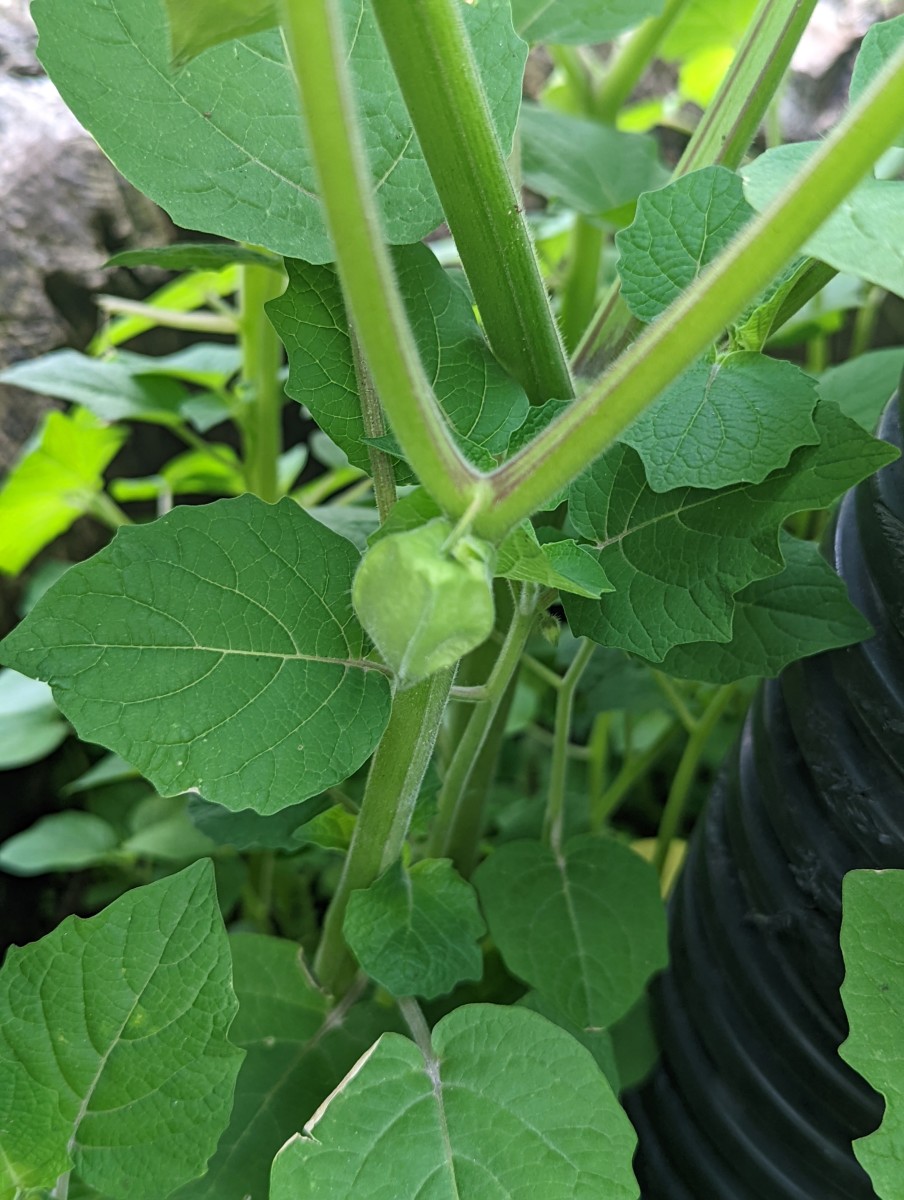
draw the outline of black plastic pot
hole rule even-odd
[[[664,1055],[649,1081],[625,1100],[640,1139],[635,1165],[644,1200],[870,1200],[876,1194],[850,1148],[852,1140],[874,1130],[882,1116],[882,1099],[837,1056],[848,1029],[839,994],[844,968],[839,946],[842,877],[853,868],[904,868],[904,464],[900,459],[846,495],[825,545],[855,602],[877,631],[869,642],[802,661],[759,688],[739,740],[701,819],[671,905],[671,967],[654,985],[653,1008]],[[902,447],[902,405],[896,396],[886,409],[878,436]]]

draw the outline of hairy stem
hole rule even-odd
[[[381,232],[349,79],[339,0],[281,0],[282,27],[306,116],[306,133],[317,175],[344,296],[381,401],[408,461],[438,504],[452,517],[462,516],[480,487],[481,477],[461,455],[423,369]]]
[[[496,355],[536,403],[550,398],[567,399],[574,395],[569,369],[527,228],[488,109],[486,98],[462,19],[460,0],[372,0],[379,26],[472,290],[490,343]]]
[[[900,114],[904,107],[904,46],[827,141],[821,144],[787,188],[761,213],[611,367],[604,376],[523,449],[489,476],[495,499],[474,521],[476,534],[496,541],[573,479],[617,437],[722,331],[763,289],[860,180],[874,162],[900,135]]]
[[[355,962],[345,942],[342,927],[351,892],[369,887],[400,855],[423,778],[430,761],[454,676],[453,667],[439,672],[407,690],[395,694],[390,719],[371,764],[361,808],[340,880],[326,915],[321,941],[314,960],[314,972],[324,989],[338,997],[348,989],[355,975]]]
[[[279,296],[285,288],[285,277],[268,266],[247,263],[241,269],[241,313],[239,321],[239,342],[242,352],[242,386],[243,406],[241,417],[244,445],[244,460],[246,480],[249,490],[267,502],[275,502],[281,495],[278,481],[278,461],[282,448],[282,416],[283,390],[278,376],[282,351],[281,343],[265,312],[266,302]]]
[[[382,407],[353,325],[349,325],[351,347],[365,436],[369,438],[380,438],[387,432]],[[384,451],[369,445],[368,452],[377,509],[381,525],[386,521],[397,500],[395,476],[392,458]]]
[[[582,639],[574,658],[568,668],[557,693],[554,732],[553,753],[551,766],[547,809],[544,826],[544,832],[554,852],[559,855],[562,843],[567,776],[569,743],[575,692],[580,680],[596,649],[596,644],[588,639]]]

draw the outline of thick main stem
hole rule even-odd
[[[574,393],[570,373],[527,228],[491,118],[462,18],[460,0],[372,0],[379,26],[449,226],[493,351],[536,403],[552,398],[569,399]]]
[[[244,400],[241,422],[243,431],[245,472],[248,489],[269,503],[279,499],[278,462],[282,449],[282,410],[283,390],[279,378],[282,349],[280,341],[265,311],[265,303],[279,296],[285,287],[285,278],[282,272],[263,265],[247,264],[241,268],[241,312],[239,322],[239,342],[242,352],[242,377]]]
[[[281,0],[283,30],[306,118],[306,135],[315,166],[344,296],[379,396],[397,438],[411,466],[444,511],[455,518],[465,513],[480,488],[482,478],[461,455],[422,367],[381,232],[350,84],[338,0]]]
[[[479,535],[496,541],[578,475],[723,331],[725,325],[755,298],[849,193],[876,160],[899,136],[904,100],[904,46],[828,140],[819,147],[787,188],[763,211],[613,365],[604,376],[521,451],[489,476],[495,500],[475,521],[474,528]]]
[[[314,972],[324,989],[337,997],[342,995],[354,978],[356,965],[343,937],[342,926],[351,892],[369,887],[400,855],[423,778],[429,764],[454,676],[454,668],[449,668],[394,696],[390,720],[372,762],[360,810],[340,881],[326,914],[321,941],[314,960]]]

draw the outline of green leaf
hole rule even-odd
[[[512,0],[512,10],[516,29],[520,35],[531,42],[546,42],[566,44],[582,44],[607,41],[621,33],[636,26],[647,17],[659,15],[663,6],[663,0]]]
[[[794,450],[803,445],[813,445],[820,440],[812,416],[818,397],[816,381],[792,364],[752,352],[736,352],[711,363],[700,359],[681,375],[629,427],[620,440],[637,450],[643,460],[649,485],[657,493],[685,486],[714,489],[740,482],[760,483],[774,470],[786,466]]]
[[[779,574],[754,582],[736,595],[731,638],[727,643],[706,642],[674,647],[660,664],[663,671],[678,677],[725,685],[746,677],[775,677],[791,662],[836,647],[848,645],[870,636],[871,626],[849,600],[844,584],[820,553],[817,545],[784,535],[780,545],[787,565]]]
[[[318,796],[299,804],[291,805],[272,815],[263,816],[252,810],[233,812],[223,806],[211,803],[198,796],[190,796],[187,809],[188,817],[199,831],[219,845],[232,846],[239,850],[269,850],[298,848],[294,833],[326,802]]]
[[[364,971],[394,996],[420,996],[430,1000],[450,992],[459,982],[480,980],[482,972],[482,956],[478,941],[486,931],[472,886],[457,873],[449,860],[422,860],[409,869],[397,860],[371,887],[351,894],[343,926],[345,939]]]
[[[177,73],[171,72],[169,34],[163,4],[139,0],[36,0],[32,11],[39,30],[41,60],[68,105],[130,182],[166,209],[179,227],[216,234],[311,262],[328,262],[334,259],[300,119],[296,91],[279,30],[275,29],[215,47]],[[370,169],[387,239],[394,244],[416,243],[442,222],[442,211],[368,3],[363,0],[342,0],[341,8],[357,105]],[[485,0],[461,7],[502,145],[510,146],[519,108],[526,47],[513,33],[508,0]]]
[[[127,419],[169,424],[178,419],[180,405],[185,398],[185,391],[174,380],[163,378],[138,378],[118,362],[90,357],[73,350],[58,350],[34,359],[18,363],[0,373],[0,382],[82,405],[102,420],[110,422]]]
[[[142,266],[153,266],[170,271],[201,270],[219,270],[232,264],[269,266],[276,270],[282,270],[282,262],[279,256],[266,251],[231,243],[180,243],[171,245],[133,249],[120,252],[106,261],[105,267],[121,266],[130,268]],[[244,4],[244,0],[235,1]]]
[[[525,522],[506,537],[499,547],[495,572],[496,576],[524,582],[529,582],[590,598],[598,598],[604,592],[612,591],[612,587],[592,552],[571,539],[540,544],[535,530],[529,522]]]
[[[27,678],[11,670],[0,671],[0,771],[31,764],[45,757],[58,747],[69,734],[69,726],[62,718],[53,700],[50,689],[44,684]]]
[[[170,27],[173,63],[180,67],[210,47],[271,28],[278,23],[277,6],[274,0],[165,0]]]
[[[325,849],[338,851],[344,853],[349,849],[356,823],[355,816],[340,805],[333,805],[307,821],[294,831],[292,838],[292,846],[313,845]]]
[[[608,838],[585,835],[570,840],[560,855],[539,842],[521,841],[503,843],[475,872],[474,880],[492,936],[510,972],[530,985],[566,1019],[582,1029],[605,1028],[620,1018],[637,1000],[652,974],[667,963],[666,922],[656,872],[628,847]]]
[[[233,1115],[204,1177],[179,1190],[174,1200],[267,1200],[270,1168],[274,1155],[380,1034],[395,1024],[394,1010],[382,1010],[373,1004],[358,1004],[349,1010],[329,1009],[326,997],[312,986],[296,942],[241,932],[231,937],[234,985],[240,1007],[229,1038],[246,1052],[236,1084]]]
[[[534,991],[530,991],[518,1001],[518,1005],[534,1011],[565,1030],[591,1053],[616,1095],[619,1090],[619,1078],[611,1036],[607,1030],[599,1029],[583,1030],[565,1019],[546,998]]]
[[[826,263],[838,270],[872,282],[898,295],[904,296],[904,182],[868,178],[854,189],[802,248],[805,253]],[[792,180],[820,143],[810,142],[782,146],[771,149],[740,169],[746,197],[759,212]]]
[[[898,456],[893,448],[870,437],[832,405],[820,401],[814,414],[821,444],[796,450],[787,465],[757,484],[740,483],[717,491],[687,488],[656,494],[647,485],[642,461],[634,450],[620,444],[604,455],[571,487],[570,518],[578,532],[596,544],[603,568],[616,590],[598,603],[571,596],[563,597],[572,632],[660,663],[673,646],[702,641],[730,641],[735,595],[756,580],[776,574],[785,566],[779,546],[779,526],[792,513],[826,507],[842,492]]]
[[[683,176],[656,191],[649,191],[639,199],[634,223],[616,234],[616,244],[620,254],[618,270],[622,283],[622,294],[633,314],[648,322],[665,310],[690,284],[707,264],[715,259],[754,214],[745,199],[741,180],[735,173],[721,166],[710,166]]]
[[[874,432],[882,411],[891,396],[898,386],[904,367],[904,351],[900,348],[889,348],[867,352],[831,368],[824,372],[818,382],[819,395],[825,400],[836,403],[844,414],[854,420],[869,432]]]
[[[332,1200],[389,1200],[415,1196],[470,1200],[571,1200],[579,1196],[599,1196],[609,1200],[634,1200],[639,1194],[630,1165],[636,1136],[591,1055],[565,1032],[532,1011],[479,1004],[458,1008],[435,1025],[427,1056],[407,1038],[385,1033],[304,1128],[282,1148],[274,1163],[270,1200],[305,1200],[327,1196]]]
[[[119,450],[126,437],[126,431],[103,426],[91,413],[77,409],[71,416],[57,411],[48,414],[20,460],[10,472],[0,493],[0,572],[15,574],[22,570],[38,552],[71,526],[76,519],[90,510],[95,498],[103,489],[103,472]]]
[[[548,198],[561,201],[578,212],[590,216],[603,215],[635,201],[640,194],[662,186],[669,176],[660,163],[658,144],[652,136],[621,132],[598,122],[553,111],[530,103],[523,108],[519,125],[524,180],[531,189]]]
[[[1,646],[6,663],[51,683],[58,705],[82,737],[117,752],[140,771],[162,795],[176,795],[192,789],[232,810],[251,808],[265,815],[297,803],[348,777],[374,750],[389,715],[388,679],[363,660],[364,638],[350,608],[351,579],[359,557],[352,545],[303,513],[290,499],[271,506],[249,495],[204,506],[178,508],[150,525],[121,529],[111,544],[92,559],[69,570]]]
[[[184,863],[211,853],[216,847],[215,842],[199,831],[190,820],[186,812],[187,797],[163,797],[152,794],[138,804],[130,817],[131,835],[120,847],[124,853],[153,862]]]
[[[841,993],[851,1032],[839,1050],[842,1057],[885,1097],[886,1105],[882,1123],[875,1132],[854,1142],[855,1155],[870,1177],[880,1200],[902,1200],[904,1175],[904,1049],[900,1035],[904,1013],[904,872],[897,870],[870,871],[857,869],[844,876],[841,942],[846,971]]]
[[[752,17],[758,5],[758,0],[731,0],[730,4],[719,0],[687,0],[663,39],[659,49],[662,58],[668,61],[684,60],[706,50],[737,45],[747,31]]]
[[[849,102],[853,105],[886,65],[904,40],[904,14],[888,20],[875,23],[867,30],[856,59],[850,86]],[[898,146],[904,146],[904,137],[897,142]],[[904,122],[902,122],[902,135],[904,135]]]
[[[41,818],[27,830],[5,841],[0,848],[0,869],[16,875],[29,876],[55,871],[73,871],[87,868],[108,860],[118,841],[116,832],[108,822],[90,813],[78,811],[55,813]]]
[[[196,342],[184,349],[167,355],[151,356],[120,350],[113,353],[107,361],[123,367],[134,377],[141,378],[159,375],[168,376],[204,387],[222,389],[241,368],[242,356],[240,349],[233,344]],[[183,411],[189,400],[183,399],[181,407]],[[197,395],[189,399],[198,400]]]
[[[505,452],[512,432],[525,420],[530,406],[526,395],[494,359],[477,324],[470,303],[425,245],[397,247],[393,254],[397,278],[424,367],[458,437],[495,453]],[[272,321],[287,350],[289,364],[288,395],[304,404],[324,431],[345,451],[351,463],[369,473],[370,467],[346,317],[337,276],[332,268],[291,261],[286,263],[290,282],[284,295],[266,305]]]
[[[147,501],[163,496],[199,495],[212,496],[238,496],[246,490],[243,467],[235,450],[227,444],[215,444],[204,450],[190,450],[175,456],[165,463],[158,474],[139,478],[117,478],[110,481],[109,492],[119,502]]]
[[[65,1144],[57,1134],[60,1119],[57,1092],[39,1084],[20,1070],[11,1079],[0,1064],[0,1073],[5,1089],[0,1095],[0,1200],[20,1200],[21,1194],[31,1188],[47,1187],[69,1171],[71,1164]],[[10,1130],[14,1130],[15,1144],[10,1141]]]
[[[229,1044],[226,1036],[236,1010],[227,940],[216,900],[211,863],[203,862],[149,886],[133,889],[89,921],[71,917],[38,943],[9,951],[0,979],[0,1096],[22,1088],[22,1080],[57,1094],[57,1113],[37,1146],[28,1105],[13,1111],[3,1126],[2,1154],[15,1163],[21,1142],[34,1144],[27,1169],[47,1158],[55,1174],[43,1173],[41,1186],[53,1186],[67,1150],[80,1178],[112,1200],[156,1200],[202,1172],[228,1119],[242,1052]]]

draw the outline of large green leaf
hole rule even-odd
[[[702,641],[730,641],[735,595],[754,581],[776,574],[785,566],[779,546],[779,527],[791,513],[827,507],[840,493],[898,456],[894,448],[873,438],[824,400],[814,413],[821,444],[796,450],[787,465],[757,484],[740,483],[717,491],[686,488],[655,494],[647,485],[642,461],[634,450],[619,444],[601,458],[571,487],[570,518],[579,532],[597,545],[602,565],[616,592],[596,602],[566,595],[563,600],[572,630],[608,646],[617,646],[659,663],[673,646]]]
[[[651,136],[621,132],[597,122],[541,108],[537,105],[526,105],[522,111],[519,127],[521,143],[523,177],[531,189],[548,198],[561,201],[578,212],[592,216],[602,215],[632,202],[642,193],[661,186],[669,176],[659,161],[658,144]]]
[[[634,315],[649,322],[666,308],[726,246],[753,215],[752,209],[745,199],[741,181],[735,173],[719,166],[710,166],[683,176],[656,191],[649,191],[639,199],[634,223],[616,234],[616,244],[620,254],[618,265],[622,294]]]
[[[884,1118],[877,1131],[854,1142],[855,1155],[869,1174],[880,1200],[902,1200],[904,1196],[904,1043],[901,1036],[904,1006],[904,871],[856,871],[848,872],[843,881],[843,915],[841,942],[846,971],[841,993],[850,1026],[850,1035],[840,1049],[841,1056],[886,1098]]]
[[[872,282],[904,297],[904,182],[868,177],[843,200],[831,217],[816,231],[803,248],[805,253],[826,263],[838,270]],[[760,212],[788,184],[819,145],[815,142],[782,145],[769,150],[741,169],[746,198]]]
[[[474,879],[492,935],[509,970],[548,1000],[563,1017],[582,1029],[608,1027],[626,1013],[638,999],[651,975],[667,963],[665,914],[655,871],[627,846],[610,839],[586,835],[572,839],[560,854],[535,841],[505,842],[477,869]]]
[[[229,1037],[247,1052],[236,1082],[233,1115],[204,1177],[180,1189],[173,1200],[267,1200],[271,1162],[278,1149],[290,1138],[380,1034],[398,1023],[393,1009],[380,1009],[374,1004],[357,1004],[349,1010],[330,1010],[325,996],[312,985],[296,942],[242,932],[231,937],[235,990],[240,1006]]]
[[[542,42],[581,44],[606,41],[637,25],[647,17],[659,14],[663,6],[663,0],[511,0],[516,30],[530,42]]]
[[[433,1027],[432,1046],[421,1051],[413,1042],[392,1033],[382,1036],[300,1134],[288,1142],[274,1162],[270,1200],[362,1200],[397,1200],[404,1196],[437,1200],[574,1200],[578,1197],[633,1200],[639,1195],[630,1164],[636,1138],[610,1087],[588,1051],[557,1026],[529,1010],[479,1004],[458,1008]]]
[[[2,645],[4,662],[52,684],[58,705],[83,737],[114,750],[146,776],[163,795],[193,790],[230,809],[252,808],[265,815],[297,803],[350,775],[373,752],[389,714],[389,681],[364,660],[364,636],[350,608],[351,580],[359,558],[353,546],[285,499],[275,507],[248,495],[199,507],[180,507],[151,525],[121,529],[112,543],[91,560],[69,569]]]
[[[449,860],[426,859],[409,868],[397,861],[372,886],[351,894],[343,926],[344,937],[364,970],[394,996],[419,996],[429,999],[448,993],[463,980],[479,980],[482,973],[482,954],[477,940],[486,932],[473,887],[459,876]]]
[[[76,519],[88,512],[103,487],[103,472],[121,447],[126,435],[124,430],[106,427],[87,411],[77,410],[69,415],[57,411],[48,414],[20,460],[12,469],[0,491],[0,572],[19,573],[38,552],[71,526]]]
[[[663,671],[679,677],[722,684],[748,677],[774,677],[791,662],[832,648],[857,642],[870,635],[871,626],[849,600],[845,586],[814,544],[783,535],[781,546],[786,565],[780,573],[753,583],[736,595],[731,638],[727,643],[706,642],[674,647],[660,664]]]
[[[40,58],[69,106],[127,178],[159,204],[184,228],[206,231],[313,262],[330,262],[334,257],[326,231],[309,151],[304,143],[295,88],[278,29],[214,47],[180,71],[171,72],[169,37],[163,0],[35,0],[32,10],[40,33]],[[441,209],[369,5],[365,0],[341,0],[345,31],[352,49],[349,60],[372,179],[390,243],[416,243],[442,221]],[[518,111],[526,48],[513,32],[508,0],[485,0],[461,6],[502,144],[510,145]]]
[[[642,455],[650,488],[659,493],[683,486],[714,489],[740,482],[760,483],[775,469],[785,466],[798,446],[815,444],[820,439],[812,418],[818,397],[816,381],[794,365],[752,351],[728,354],[715,362],[700,360],[683,373],[630,425],[621,440]]]
[[[510,378],[492,356],[464,292],[452,280],[426,246],[398,246],[394,252],[396,275],[423,363],[438,398],[459,437],[497,454],[506,450],[512,432],[524,421],[530,406],[524,390]],[[289,365],[288,394],[306,406],[324,431],[346,452],[351,463],[369,473],[370,465],[357,388],[353,357],[340,286],[333,268],[288,261],[289,282],[284,294],[268,304],[268,313],[287,350]]]
[[[23,949],[11,948],[0,976],[0,1096],[26,1093],[26,1101],[6,1115],[0,1134],[0,1155],[22,1172],[48,1162],[39,1184],[52,1187],[68,1154],[80,1179],[113,1200],[158,1200],[202,1172],[229,1117],[235,1080],[243,1054],[226,1040],[236,1008],[228,944],[216,899],[211,863],[204,861],[156,883],[129,892],[89,921],[70,917],[44,939]],[[42,1088],[56,1095],[57,1111],[49,1124]],[[34,1107],[45,1124],[39,1139],[34,1132]],[[21,1162],[21,1145],[28,1147],[29,1161]]]
[[[893,56],[904,40],[904,14],[888,20],[875,23],[866,33],[855,63],[850,86],[850,102],[855,103]],[[899,146],[904,145],[904,123],[902,123],[902,139],[897,142]]]
[[[820,396],[837,404],[842,411],[870,432],[875,430],[882,410],[897,387],[904,368],[904,347],[881,349],[864,353],[830,368],[823,373],[818,382]]]

